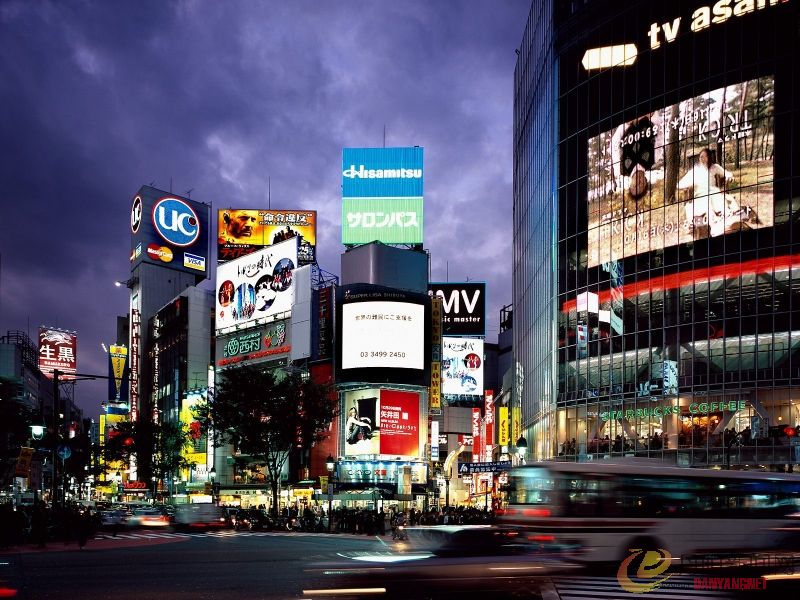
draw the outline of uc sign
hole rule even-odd
[[[192,244],[198,239],[200,232],[200,225],[198,217],[192,207],[179,198],[167,197],[159,200],[154,204],[152,217],[155,229],[164,240],[176,246],[188,246]]]

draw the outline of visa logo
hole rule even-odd
[[[184,267],[193,269],[201,271],[205,271],[205,258],[201,256],[194,255],[189,253],[184,253]]]

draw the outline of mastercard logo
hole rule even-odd
[[[171,249],[167,247],[156,245],[158,244],[149,244],[147,248],[147,255],[153,260],[160,260],[166,263],[173,261],[173,253]]]

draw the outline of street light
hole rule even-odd
[[[116,488],[117,492],[117,501],[120,501],[120,496],[122,495],[120,491],[122,484],[122,476],[120,472],[121,471],[117,471],[115,475]]]
[[[527,449],[527,442],[524,436],[521,435],[516,442],[517,453],[519,458],[520,462],[524,464],[525,456]]]
[[[332,529],[332,510],[333,488],[334,471],[335,467],[335,461],[331,454],[326,459],[326,467],[329,474],[328,483],[328,533],[331,533]]]
[[[155,476],[151,476],[151,480],[153,488],[153,493],[152,495],[153,501],[154,506],[156,502],[157,486],[157,479]]]

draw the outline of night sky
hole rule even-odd
[[[4,1],[0,2],[0,195],[0,333],[23,329],[35,340],[40,324],[78,331],[78,371],[105,374],[108,366],[100,343],[114,341],[116,316],[127,313],[128,289],[113,284],[130,276],[129,202],[141,185],[148,184],[213,205],[211,209],[233,207],[318,210],[317,256],[321,269],[339,275],[341,252],[341,148],[374,147],[385,145],[425,147],[425,247],[431,252],[433,281],[484,280],[488,287],[488,342],[497,342],[499,308],[511,302],[513,68],[530,6],[530,0],[310,1],[235,2],[189,1]],[[75,396],[88,417],[97,417],[106,382],[81,382]]]

